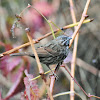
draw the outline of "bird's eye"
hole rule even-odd
[[[66,41],[65,39],[62,43],[62,45],[66,45]]]
[[[65,41],[64,45],[69,46],[69,41],[67,41],[69,40]]]

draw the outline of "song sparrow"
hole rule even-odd
[[[55,68],[56,70],[67,56],[69,52],[69,43],[71,38],[64,35],[60,35],[62,36],[59,36],[55,39],[44,45],[37,48],[36,49],[38,55],[41,63],[46,64],[50,70],[49,64],[50,65],[55,64],[57,64],[56,68]],[[15,53],[9,55],[11,56],[29,56],[35,58],[34,54],[29,52],[26,52],[22,53]]]

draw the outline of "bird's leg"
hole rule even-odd
[[[62,62],[57,64],[53,73],[55,74],[57,79],[58,79],[58,77],[55,73],[59,70],[60,65],[62,65]]]
[[[58,63],[55,68],[54,73],[56,73],[56,71],[60,68],[58,67],[62,64]]]
[[[54,71],[47,65],[50,70],[51,70],[52,74],[49,76],[54,75],[57,81],[58,77]]]

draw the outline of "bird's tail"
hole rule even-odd
[[[33,56],[35,55],[30,52],[23,52],[21,53],[13,53],[9,55],[12,56],[26,56],[35,57]]]

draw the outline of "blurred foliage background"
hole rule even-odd
[[[22,22],[17,24],[17,28],[14,29],[15,33],[14,33],[16,38],[13,38],[11,31],[12,26],[16,20],[16,19],[15,15],[19,14],[23,11],[22,10],[26,8],[28,4],[30,4],[35,7],[48,19],[54,22],[60,28],[64,26],[72,23],[72,18],[71,20],[69,1],[67,0],[0,0],[0,53],[1,53],[5,51],[18,46],[24,43],[28,42],[28,40],[26,34],[24,30],[28,26],[31,30],[31,34],[34,39],[38,38],[42,36],[48,32],[50,32],[50,28],[48,24],[37,12],[32,9],[28,9],[24,11],[23,16],[22,15],[23,20]],[[95,95],[100,96],[100,45],[100,0],[91,0],[91,2],[88,11],[89,18],[94,18],[93,22],[82,25],[82,26],[79,32],[80,33],[79,38],[79,40],[77,52],[77,57],[82,60],[83,60],[85,64],[82,63],[78,61],[76,64],[75,78],[84,89],[86,92]],[[56,81],[54,89],[54,94],[62,92],[65,92],[70,90],[70,83],[69,81],[70,77],[68,74],[66,79],[66,77],[62,70],[60,69],[57,74],[59,76],[59,80],[57,81]],[[77,21],[79,21],[81,17],[86,1],[87,0],[73,0],[74,2]],[[33,73],[36,77],[38,74],[38,70],[36,66],[35,60],[31,59],[32,58],[27,57],[27,60],[29,69],[29,73]],[[1,76],[2,74],[8,79],[5,81],[12,83],[11,82],[9,74],[10,72],[10,76],[15,69],[15,64],[13,69],[8,72],[8,69],[5,73],[5,68],[4,68],[6,65],[2,67],[2,62],[0,65],[1,70],[0,72]],[[10,83],[10,86],[3,83],[1,78],[0,83],[0,90],[3,97],[6,95],[9,89],[12,85]],[[75,85],[75,91],[81,95],[84,100],[86,100],[86,97],[77,85]],[[52,39],[49,36],[48,38],[43,40],[38,44],[35,46],[38,46],[47,42]],[[66,98],[68,98],[67,100],[69,100],[69,95],[64,95],[66,96],[61,96],[54,99],[57,100],[62,100],[60,99],[66,100]],[[31,51],[31,47],[26,47],[22,49],[19,51]],[[20,96],[20,92],[19,94],[12,98],[11,100],[19,100]],[[91,65],[97,69],[98,70],[94,76],[93,72],[94,70],[92,69]],[[41,87],[41,79],[39,79],[38,82],[39,87]],[[87,63],[88,63],[90,67],[89,67],[91,71],[87,71],[86,68],[88,69]],[[21,66],[19,61],[16,65],[17,67]],[[75,96],[75,100],[80,100],[79,97]],[[44,70],[48,70],[43,64],[43,66]],[[54,30],[55,29],[57,28],[52,25]],[[69,70],[70,68],[70,63],[69,65]],[[10,63],[10,67],[12,66]],[[97,100],[95,99],[93,98],[93,100]],[[73,28],[72,29],[74,32]],[[11,62],[13,61],[12,59]]]

